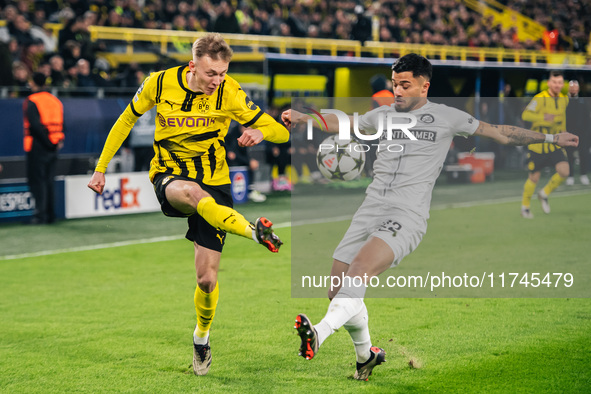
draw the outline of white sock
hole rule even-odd
[[[323,319],[323,320],[313,327],[316,329],[317,335],[318,346],[322,345],[325,339],[326,339],[335,332],[334,331],[327,321],[326,323],[325,319]]]
[[[367,287],[363,283],[360,287],[353,286],[352,281],[346,281],[330,303],[326,314],[319,324],[314,326],[318,334],[318,342],[319,346],[336,330],[341,327],[354,316],[358,314],[363,305],[363,298]]]
[[[366,362],[371,355],[370,349],[372,345],[371,342],[368,325],[368,313],[364,302],[360,311],[348,321],[344,325],[344,327],[348,332],[352,340],[355,347],[357,362],[362,363]]]
[[[196,331],[197,333],[197,329],[196,327],[193,336],[193,340],[194,344],[201,345],[206,345],[209,337],[209,331],[206,336],[202,338],[203,337],[198,337]]]

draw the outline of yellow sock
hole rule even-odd
[[[211,326],[212,321],[214,317],[219,297],[219,287],[217,281],[214,290],[210,293],[206,293],[197,286],[195,293],[194,300],[197,317],[197,328],[195,332],[196,336],[201,338],[205,338]]]
[[[251,239],[252,239],[252,228],[247,220],[242,215],[232,208],[217,204],[213,198],[214,197],[207,197],[200,200],[197,207],[197,212],[211,225],[224,231]]]
[[[525,183],[524,185],[522,199],[522,206],[527,207],[529,208],[531,204],[531,199],[535,191],[536,185],[536,183],[535,183],[528,178]]]
[[[548,183],[544,186],[543,190],[546,195],[547,196],[557,188],[566,178],[561,177],[558,173],[555,173],[551,178]]]

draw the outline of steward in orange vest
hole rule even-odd
[[[394,103],[394,95],[392,91],[388,89],[388,80],[383,74],[379,74],[374,76],[370,79],[370,83],[372,90],[372,104],[373,108],[375,108],[386,105],[388,106]]]
[[[45,83],[45,75],[36,72],[29,84],[33,92],[23,103],[24,149],[27,154],[27,174],[29,187],[35,199],[35,214],[31,222],[36,224],[51,223],[55,221],[54,204],[54,180],[57,161],[57,152],[62,145],[64,140],[63,127],[63,106],[60,100],[48,92],[42,90]]]
[[[43,91],[39,91],[30,95],[23,103],[24,117],[24,136],[23,145],[25,152],[30,152],[35,141],[48,151],[55,151],[59,143],[64,140],[63,127],[63,106],[60,100],[49,92]]]
[[[372,97],[377,107],[384,106],[384,105],[389,106],[393,104],[394,104],[395,98],[395,97],[392,91],[384,89],[373,94]]]

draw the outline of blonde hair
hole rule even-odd
[[[215,60],[223,60],[229,63],[231,60],[233,53],[232,49],[230,47],[219,33],[209,33],[193,42],[192,50],[193,56],[198,59],[204,56],[208,56]]]

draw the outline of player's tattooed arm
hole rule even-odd
[[[507,145],[525,145],[538,142],[542,142],[545,140],[545,136],[540,133],[514,126],[506,125],[499,125],[500,133],[505,136],[506,136],[508,140]]]
[[[541,133],[511,125],[498,125],[490,124],[481,121],[479,126],[473,135],[483,136],[492,139],[501,144],[508,145],[525,145],[546,142],[546,135]],[[578,136],[565,132],[554,135],[553,143],[563,146],[578,146]]]

